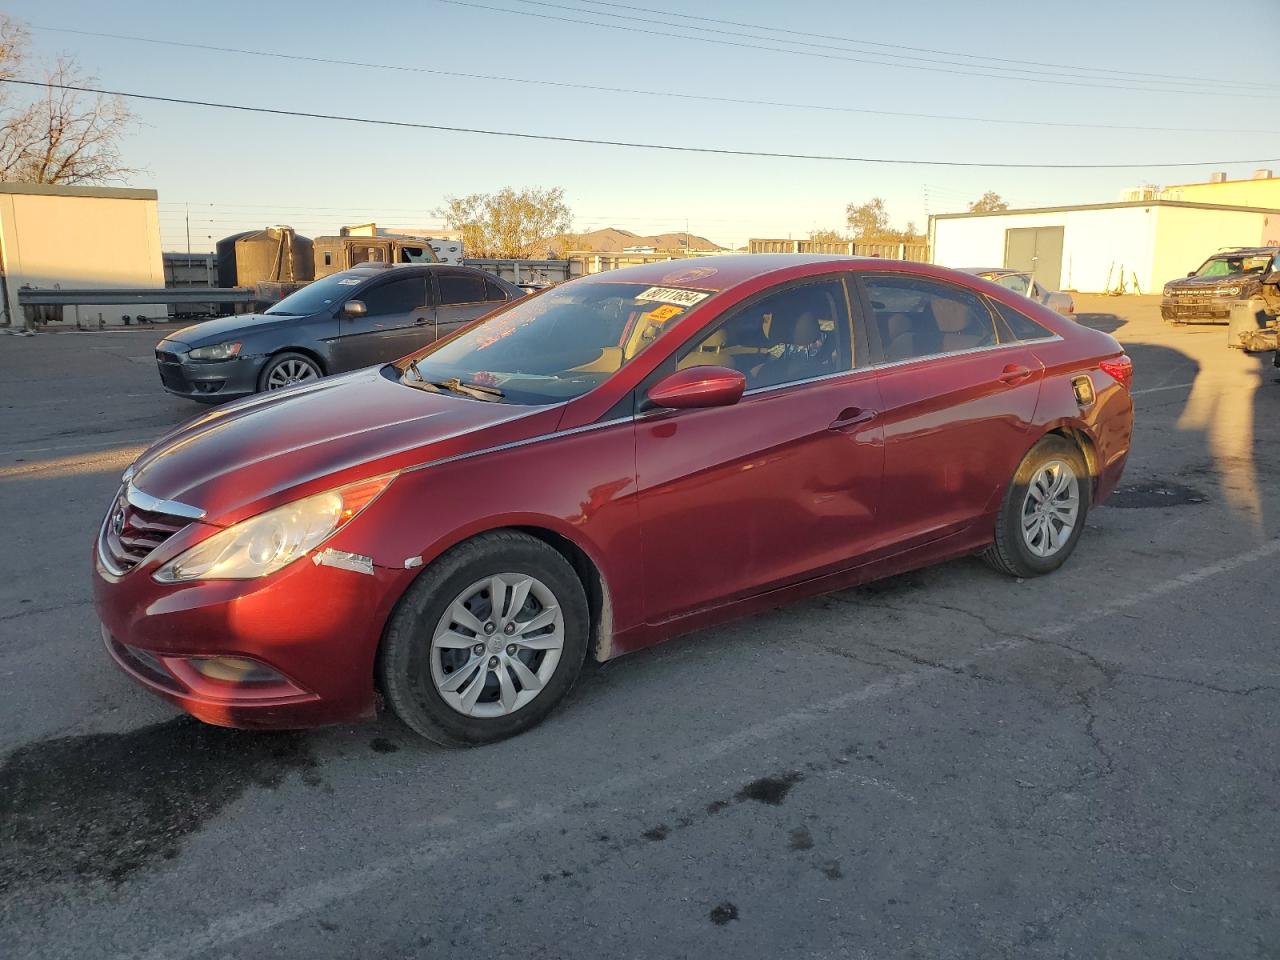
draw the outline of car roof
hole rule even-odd
[[[1265,246],[1263,247],[1242,247],[1219,251],[1209,256],[1208,260],[1238,257],[1273,255],[1280,252],[1280,246]]]
[[[809,265],[827,263],[833,266],[901,262],[843,255],[759,253],[718,255],[661,261],[620,268],[577,278],[577,282],[618,282],[695,288],[705,290],[722,291],[741,283],[767,275]]]

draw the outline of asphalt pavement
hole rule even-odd
[[[589,669],[561,711],[532,733],[482,750],[446,751],[417,739],[394,719],[304,733],[262,734],[213,729],[178,715],[115,671],[101,648],[88,579],[93,536],[124,468],[149,440],[199,409],[162,393],[151,355],[157,329],[0,337],[0,939],[3,957],[94,958],[796,958],[1243,958],[1280,956],[1280,391],[1269,359],[1226,349],[1224,327],[1166,327],[1151,297],[1078,297],[1083,322],[1115,333],[1135,359],[1136,431],[1128,472],[1112,504],[1094,511],[1074,557],[1057,575],[1019,583],[970,558],[781,609]]]

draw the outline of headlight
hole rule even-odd
[[[189,351],[188,355],[189,359],[199,361],[211,361],[226,360],[238,356],[242,344],[238,342],[226,342],[209,346],[195,348]]]
[[[180,582],[201,579],[253,579],[271,574],[307,554],[362,511],[384,490],[394,477],[391,473],[301,499],[240,522],[208,538],[161,567],[153,576],[159,582]]]
[[[1237,296],[1240,292],[1240,286],[1228,286],[1226,287],[1220,287],[1215,289],[1215,296],[1222,298]]]

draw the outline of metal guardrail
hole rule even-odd
[[[258,299],[257,291],[251,288],[229,288],[190,287],[186,288],[108,288],[52,289],[19,288],[18,293],[18,306],[131,305],[168,304],[176,305],[217,303],[224,304],[251,303]]]

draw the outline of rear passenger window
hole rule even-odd
[[[1027,341],[1041,340],[1053,337],[1055,334],[1018,311],[997,301],[993,304],[1001,320],[1008,329],[1014,340]]]
[[[484,274],[456,271],[442,271],[437,274],[440,291],[440,304],[444,305],[483,302],[487,298]]]
[[[997,340],[991,313],[976,294],[958,287],[925,278],[902,276],[871,276],[863,280],[879,334],[885,361],[891,362],[974,349],[995,345]]]
[[[485,277],[485,283],[486,295],[485,299],[489,301],[505,301],[507,296],[503,289],[495,282],[491,278]]]
[[[743,372],[750,390],[816,378],[847,370],[851,367],[850,324],[844,285],[840,280],[827,280],[787,288],[765,296],[734,313],[711,332],[680,351],[677,367],[722,366]]]

